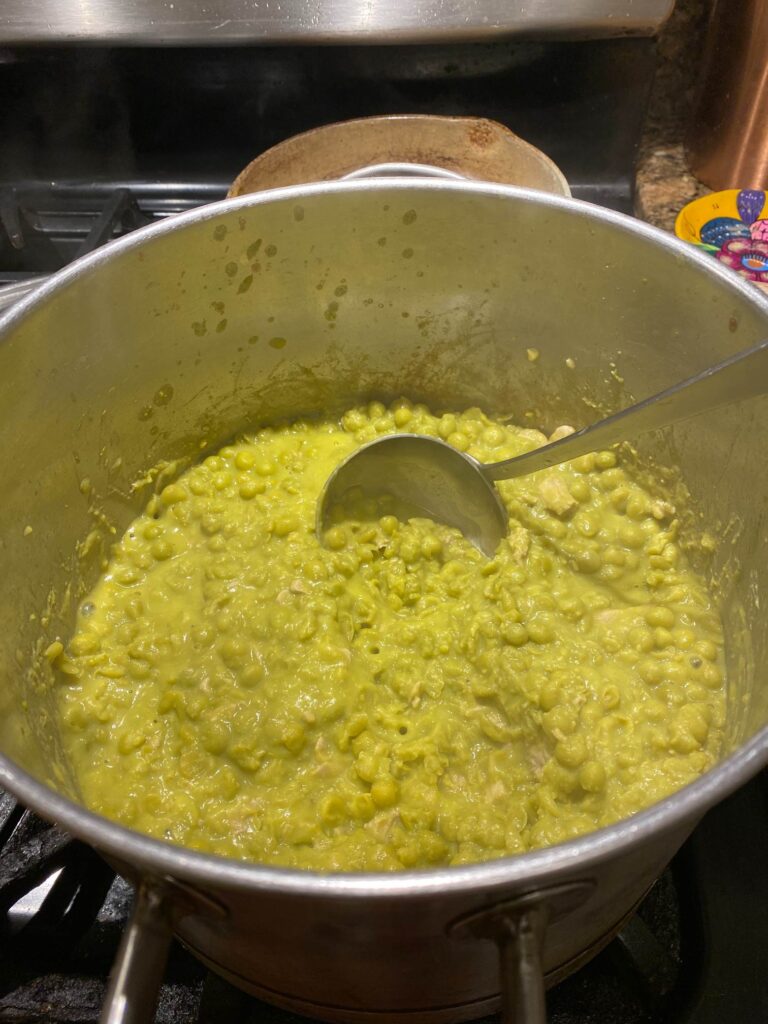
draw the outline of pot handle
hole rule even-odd
[[[512,925],[511,919],[506,934],[498,940],[503,1024],[546,1024],[546,1002],[541,950],[548,917],[545,906],[539,905],[519,915]]]
[[[470,913],[453,922],[448,934],[461,939],[486,939],[494,942],[498,948],[502,1024],[546,1024],[545,982],[542,953],[545,934],[549,924],[571,912],[584,901],[594,888],[594,881],[580,881],[529,892],[517,898]]]
[[[165,894],[158,888],[144,882],[138,887],[131,917],[122,937],[116,960],[111,973],[106,996],[99,1019],[99,1024],[147,1024],[154,1019],[157,998],[164,973],[172,935],[169,907]]]
[[[153,880],[145,879],[138,883],[132,915],[123,934],[111,975],[98,1024],[147,1024],[154,1020],[158,995],[163,978],[175,921],[186,916],[204,915],[223,921],[227,916],[227,909],[213,897],[198,891],[180,880],[167,877]]]

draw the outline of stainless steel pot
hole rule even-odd
[[[764,399],[690,423],[639,449],[681,466],[695,506],[721,540],[708,572],[722,595],[728,642],[728,726],[722,762],[693,785],[627,821],[557,847],[468,867],[387,875],[320,875],[235,862],[191,852],[138,835],[80,807],[57,741],[54,680],[33,655],[71,627],[74,603],[99,570],[105,535],[123,529],[147,498],[130,485],[160,459],[184,459],[261,419],[343,407],[361,396],[409,395],[452,407],[476,404],[548,427],[589,421],[597,407],[616,407],[749,345],[768,333],[768,300],[714,261],[637,222],[583,203],[502,186],[447,180],[386,179],[292,187],[216,204],[131,235],[72,265],[6,314],[0,326],[0,406],[2,418],[0,532],[2,555],[0,666],[0,784],[29,806],[89,842],[140,885],[135,915],[123,945],[103,1020],[146,1022],[171,928],[198,957],[231,980],[270,1001],[332,1021],[461,1021],[494,1009],[502,991],[508,1020],[543,1021],[540,975],[552,981],[594,953],[635,905],[706,809],[748,779],[768,758],[767,620],[760,607],[768,594],[764,537],[768,515],[768,474],[761,472],[768,435],[768,404]],[[542,353],[535,363],[525,357],[532,346]]]

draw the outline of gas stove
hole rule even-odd
[[[56,270],[111,238],[224,196],[235,175],[255,154],[293,134],[324,123],[382,113],[460,114],[496,118],[552,157],[565,173],[575,196],[628,212],[632,210],[635,158],[655,57],[651,33],[670,4],[655,0],[627,4],[581,3],[579,9],[604,8],[599,25],[547,19],[558,4],[534,4],[538,21],[506,35],[475,18],[472,43],[444,40],[438,45],[382,46],[379,32],[363,49],[329,37],[333,45],[222,47],[203,37],[204,17],[181,23],[164,4],[174,49],[161,49],[146,31],[131,48],[115,48],[133,29],[113,23],[99,36],[83,13],[67,46],[52,46],[55,4],[36,11],[12,0],[0,16],[0,283],[20,285]],[[552,1024],[723,1024],[765,1024],[768,1018],[764,963],[768,939],[768,779],[763,775],[708,814],[620,933],[594,960],[549,992],[548,1007]],[[133,891],[92,850],[45,823],[0,792],[0,1022],[95,1023],[122,930],[130,912]],[[299,1019],[240,993],[176,945],[171,953],[156,1016],[159,1024],[286,1022]],[[616,11],[623,6],[641,15],[622,27]]]

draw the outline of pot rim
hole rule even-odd
[[[696,780],[648,808],[614,824],[554,846],[474,864],[418,871],[325,873],[253,863],[198,852],[141,834],[91,811],[45,785],[0,752],[0,785],[32,810],[120,862],[134,864],[151,873],[207,884],[212,888],[250,889],[323,898],[340,897],[384,898],[481,891],[551,882],[577,868],[584,875],[646,838],[691,826],[707,809],[739,787],[768,762],[768,724],[734,752]],[[130,233],[71,263],[0,317],[0,343],[29,314],[70,283],[157,236],[245,208],[336,193],[403,191],[453,192],[492,196],[569,210],[572,214],[603,221],[626,233],[639,236],[676,254],[678,258],[701,268],[738,297],[762,311],[768,320],[768,297],[708,255],[656,228],[621,213],[583,201],[511,186],[472,181],[434,180],[410,177],[331,182],[283,187],[209,204]]]

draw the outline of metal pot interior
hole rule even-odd
[[[0,750],[46,784],[77,797],[58,744],[55,707],[56,682],[38,655],[52,639],[68,635],[77,601],[96,576],[102,554],[146,501],[152,488],[131,486],[162,460],[186,463],[250,425],[296,414],[339,410],[362,397],[392,398],[402,394],[444,409],[480,405],[492,413],[548,429],[564,422],[579,426],[751,344],[768,332],[768,303],[756,290],[675,242],[613,214],[582,204],[491,186],[386,181],[291,189],[215,205],[107,247],[65,273],[45,293],[11,312],[0,329],[0,406],[2,414],[0,541],[4,571],[0,585]],[[721,594],[728,640],[729,705],[725,756],[768,723],[768,693],[760,674],[768,648],[768,625],[759,605],[768,592],[763,538],[768,527],[768,476],[760,471],[768,438],[768,400],[708,415],[637,444],[639,460],[679,467],[696,513],[721,542],[707,571]]]

